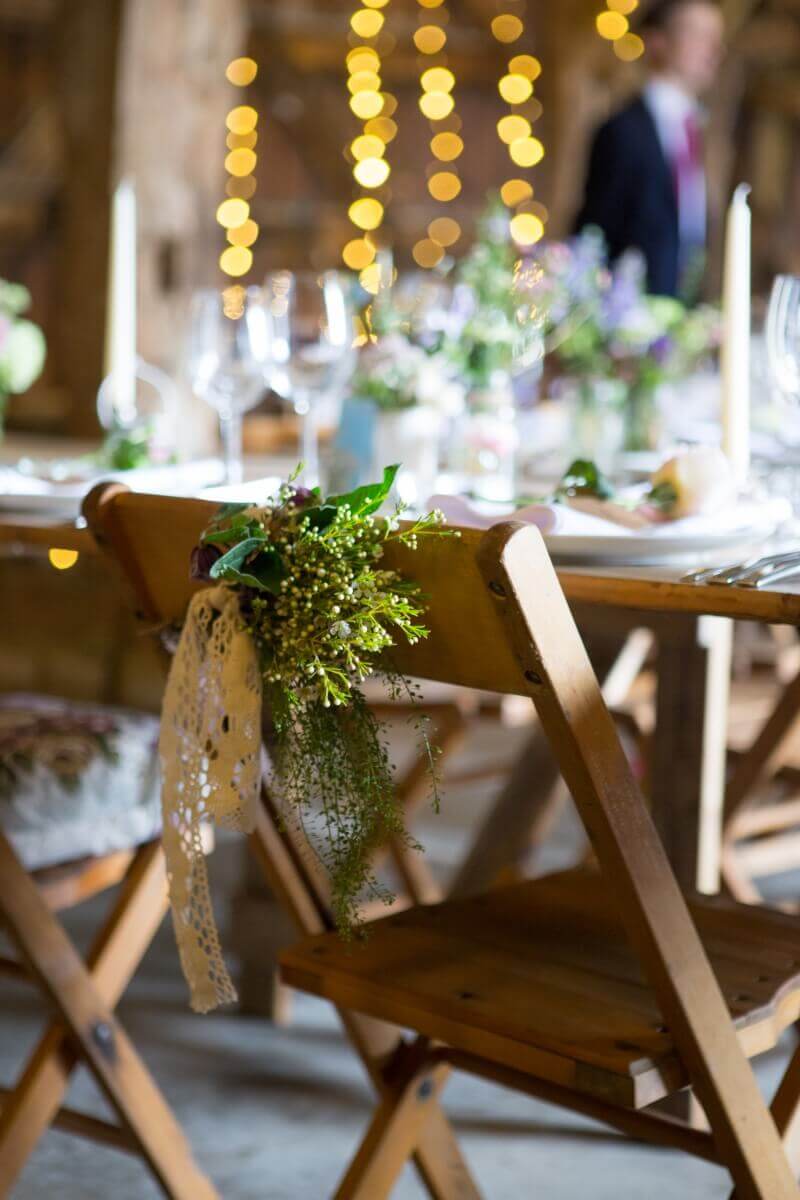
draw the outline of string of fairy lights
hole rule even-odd
[[[428,192],[437,205],[447,205],[457,198],[462,188],[457,162],[465,147],[461,134],[462,122],[456,110],[454,91],[457,79],[448,65],[446,50],[449,15],[445,0],[418,0],[418,26],[413,40],[419,53],[420,77],[419,109],[429,122],[431,159],[426,170]],[[438,265],[448,249],[458,241],[462,232],[460,224],[442,208],[427,225],[427,236],[418,240],[412,250],[413,259],[421,268],[430,269]]]
[[[250,104],[238,104],[229,111],[226,118],[227,129],[225,167],[228,177],[225,190],[227,198],[220,203],[216,211],[216,219],[225,231],[228,244],[219,256],[219,265],[222,273],[233,279],[241,278],[249,272],[253,264],[253,247],[258,237],[259,227],[250,214],[250,202],[256,190],[255,170],[257,165],[258,113]],[[253,58],[241,57],[231,61],[226,70],[226,79],[237,88],[246,88],[255,80],[258,68]],[[231,317],[240,316],[243,310],[244,289],[239,283],[224,289],[223,298],[225,313]]]
[[[641,57],[644,52],[645,46],[643,39],[637,34],[631,31],[629,18],[639,6],[639,0],[606,0],[606,7],[596,18],[596,28],[600,37],[610,42],[615,54],[621,61],[632,62]]]
[[[510,110],[497,121],[498,136],[506,147],[513,166],[529,173],[545,156],[545,148],[541,139],[534,134],[533,127],[543,114],[543,107],[535,92],[535,85],[542,72],[541,62],[533,54],[512,54],[498,83],[499,94]],[[533,245],[543,237],[548,214],[546,208],[534,198],[534,188],[529,179],[516,173],[501,185],[501,196],[508,209],[513,212],[510,221],[510,232],[516,243],[524,247]],[[492,36],[504,47],[512,47],[525,34],[524,5],[520,5],[520,13],[503,12],[494,17],[491,23]]]
[[[361,283],[367,291],[376,292],[380,281],[380,270],[375,260],[378,250],[378,231],[383,222],[386,203],[390,195],[388,185],[391,169],[386,149],[397,134],[397,125],[393,118],[397,107],[396,97],[382,89],[381,68],[381,49],[392,44],[384,34],[385,12],[390,0],[363,0],[363,6],[357,9],[350,18],[350,48],[346,57],[348,77],[349,106],[353,114],[363,123],[361,132],[352,140],[346,152],[360,194],[349,204],[348,215],[351,222],[361,233],[348,241],[341,252],[345,265],[358,272]]]

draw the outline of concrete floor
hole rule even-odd
[[[298,996],[292,1026],[280,1031],[257,1019],[225,1014],[199,1018],[188,1011],[169,926],[166,922],[120,1008],[121,1017],[182,1123],[200,1161],[226,1200],[328,1200],[372,1113],[370,1089],[328,1005]],[[486,1200],[719,1200],[731,1191],[723,1171],[687,1157],[626,1142],[591,1122],[463,1076],[455,1076],[447,1088],[444,1101]],[[13,1192],[13,1200],[147,1200],[160,1194],[137,1159],[52,1131],[43,1138]],[[43,1011],[19,985],[0,988],[0,1080],[11,1080],[40,1029]],[[465,792],[438,817],[427,817],[420,832],[432,856],[443,868],[457,859],[469,827],[485,802]],[[81,1072],[74,1081],[69,1103],[102,1115],[105,1110],[90,1078]],[[575,853],[576,828],[567,814],[547,855],[555,866]],[[218,848],[214,868],[223,889],[238,869],[238,847],[227,843]],[[774,1087],[789,1051],[786,1046],[762,1060],[758,1075],[768,1092]],[[425,1194],[410,1169],[397,1187],[393,1200],[420,1200]],[[94,915],[91,910],[70,914],[70,927],[82,941]],[[497,750],[497,729],[486,732],[486,743],[471,748],[476,755]]]

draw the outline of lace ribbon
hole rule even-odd
[[[252,832],[260,781],[262,675],[253,639],[242,626],[238,594],[223,586],[199,591],[191,602],[170,671],[164,698],[159,749],[162,772],[163,841],[167,867],[172,914],[181,963],[195,1011],[205,1012],[238,998],[223,957],[213,912],[201,828],[210,821],[235,830]]]

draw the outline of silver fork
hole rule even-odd
[[[765,556],[753,556],[745,560],[727,565],[702,568],[688,573],[681,577],[681,582],[700,584],[730,584],[739,581],[742,577],[747,576],[762,569],[767,569],[774,564],[779,564],[788,558],[796,555],[800,555],[800,551],[783,551]]]
[[[777,580],[786,578],[800,571],[800,551],[796,551],[790,554],[786,554],[780,561],[764,567],[753,569],[740,577],[735,581],[738,586],[759,588]]]

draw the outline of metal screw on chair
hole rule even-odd
[[[506,591],[503,585],[496,581],[490,581],[489,588],[492,592],[501,597],[506,597]]]
[[[524,674],[527,681],[535,685],[539,685],[543,682],[541,676],[536,672],[532,670],[526,670]]]
[[[417,1096],[419,1100],[423,1101],[428,1099],[432,1095],[434,1088],[433,1081],[426,1077],[420,1084],[417,1091]]]
[[[115,1041],[114,1032],[110,1025],[104,1021],[96,1021],[91,1028],[91,1036],[93,1041],[104,1056],[112,1060],[115,1055]]]

